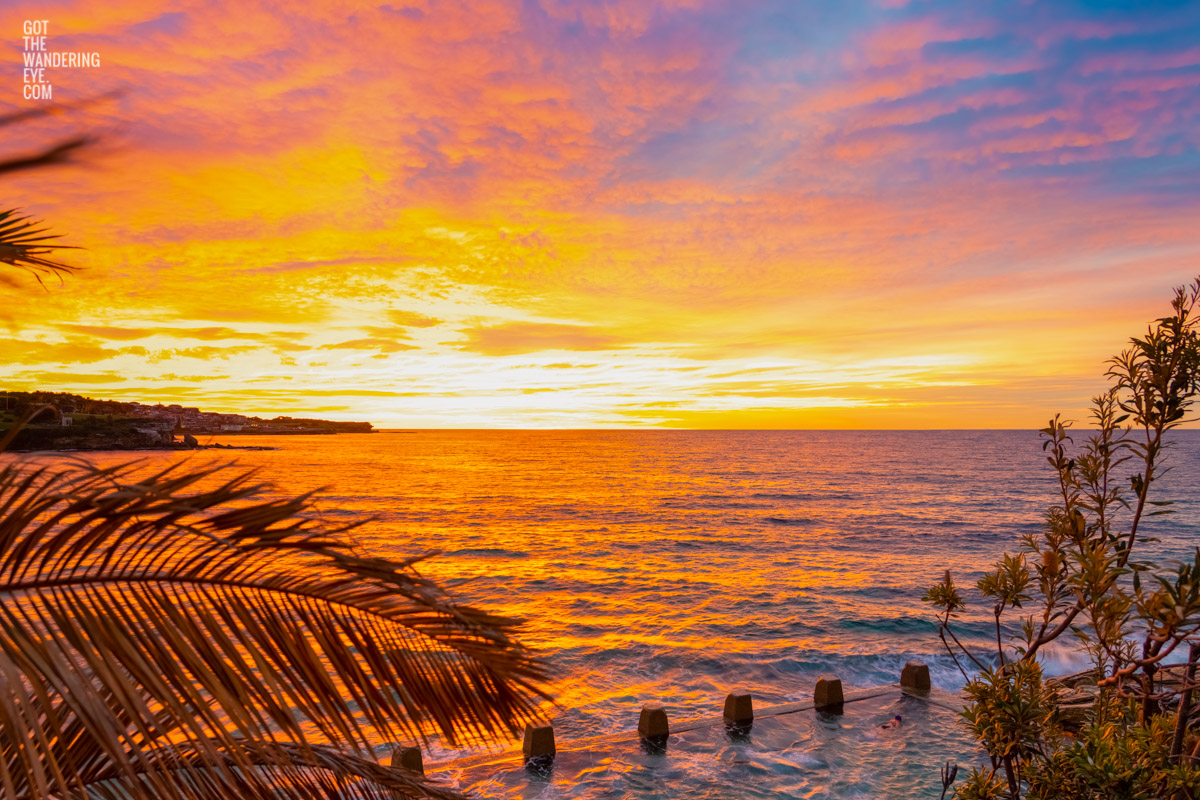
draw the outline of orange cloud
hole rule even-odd
[[[460,345],[460,349],[487,355],[510,355],[551,350],[610,350],[625,346],[620,337],[591,330],[585,326],[541,323],[509,323],[498,325],[472,328],[464,331],[467,335],[467,341]]]
[[[419,349],[414,346],[402,343],[392,339],[374,337],[376,338],[363,338],[332,344],[321,345],[321,349],[332,350],[342,349],[351,350],[375,350],[385,353],[391,353]]]

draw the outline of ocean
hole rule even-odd
[[[183,459],[195,464],[234,460],[287,495],[323,487],[319,507],[334,518],[373,517],[357,534],[367,549],[400,558],[438,550],[420,569],[472,603],[527,620],[523,639],[543,651],[558,673],[552,716],[559,741],[634,728],[641,704],[658,700],[679,717],[713,714],[730,688],[748,688],[759,704],[804,700],[820,675],[837,675],[849,690],[894,682],[907,659],[927,661],[936,687],[959,690],[964,679],[940,647],[932,612],[918,598],[949,567],[971,605],[958,625],[960,638],[985,650],[992,635],[991,615],[973,587],[980,574],[1004,551],[1016,549],[1020,535],[1038,530],[1057,487],[1035,431],[517,431],[439,430],[307,437],[214,437],[219,442],[279,447],[271,451],[136,454],[152,464]],[[1176,501],[1176,514],[1149,519],[1143,532],[1162,539],[1142,552],[1169,558],[1187,556],[1200,541],[1200,431],[1179,432],[1158,497]],[[1062,674],[1087,665],[1066,641],[1046,650],[1048,672]],[[87,455],[105,464],[134,454]]]

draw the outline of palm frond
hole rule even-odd
[[[38,227],[42,223],[22,214],[16,208],[6,211],[0,211],[0,262],[29,271],[42,283],[42,275],[52,275],[60,278],[66,274],[79,269],[48,257],[58,250],[79,248],[52,243],[62,234],[47,234],[48,228]]]
[[[77,150],[89,145],[94,141],[90,136],[78,136],[65,139],[32,154],[0,160],[0,174],[67,163],[71,161]],[[5,121],[0,117],[0,125]]]
[[[353,800],[462,800],[462,796],[426,781],[407,771],[382,766],[373,760],[346,753],[333,747],[318,745],[303,747],[288,743],[246,741],[238,743],[237,752],[230,752],[222,743],[212,743],[226,757],[221,769],[215,769],[203,751],[192,745],[171,745],[153,751],[149,758],[156,777],[167,776],[175,783],[201,787],[203,795],[221,797],[265,797],[277,800],[282,796],[327,800],[333,796]],[[144,774],[131,780],[111,770],[87,786],[89,797],[99,800],[128,800],[131,786],[150,783],[149,776]],[[253,764],[255,769],[242,769],[245,763]]]
[[[111,90],[110,91],[68,102],[58,102],[44,103],[27,107],[0,115],[0,127],[19,124],[25,122],[50,116],[64,115],[108,100],[113,100],[124,96],[124,90]]]
[[[99,141],[97,136],[86,134],[77,134],[60,138],[55,142],[32,153],[0,159],[0,174],[71,163],[81,149],[91,147]],[[118,98],[124,93],[119,89],[65,103],[48,103],[26,108],[0,115],[0,127],[15,125],[50,116],[66,115],[93,105]]]
[[[54,405],[44,404],[29,407],[8,429],[0,432],[0,453],[5,452],[15,439],[18,433],[34,420],[38,415],[47,410],[55,410]]]
[[[419,558],[399,562],[365,555],[348,535],[360,523],[336,524],[320,519],[307,496],[266,500],[247,474],[226,479],[221,469],[144,471],[132,466],[101,468],[81,465],[54,468],[11,465],[0,470],[0,793],[8,797],[68,796],[115,780],[130,797],[214,797],[222,793],[198,789],[261,773],[263,753],[291,751],[295,764],[326,781],[344,779],[321,766],[331,744],[351,759],[370,760],[372,743],[441,735],[449,744],[474,743],[517,734],[545,695],[546,666],[514,637],[518,623],[459,603],[413,569]],[[175,781],[162,755],[172,752],[193,778]]]

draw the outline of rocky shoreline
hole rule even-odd
[[[202,444],[192,435],[184,434],[181,441],[173,435],[114,426],[101,430],[89,430],[76,427],[29,427],[19,431],[7,452],[90,452],[113,451],[186,451],[212,449],[231,450],[273,450],[279,448],[265,445],[233,445],[217,443]]]
[[[1101,691],[1098,685],[1099,671],[1093,668],[1065,676],[1049,678],[1045,681],[1046,686],[1056,693],[1056,721],[1069,733],[1076,734],[1092,721],[1092,711]],[[1179,690],[1182,686],[1182,676],[1174,669],[1175,665],[1164,666],[1156,684],[1161,688]],[[1178,706],[1178,696],[1167,698],[1162,704],[1163,710],[1172,710]]]
[[[133,452],[156,451],[175,451],[220,450],[267,451],[282,449],[278,447],[259,445],[231,445],[214,443],[191,445],[180,444],[140,445],[125,446],[119,445],[107,445],[76,447],[33,448],[10,448],[5,452],[20,453],[61,452]]]
[[[1101,690],[1097,685],[1099,673],[1095,668],[1068,675],[1045,680],[1046,686],[1056,692],[1056,719],[1063,729],[1076,734],[1090,722],[1092,709]]]

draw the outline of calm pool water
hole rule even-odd
[[[737,800],[741,798],[937,798],[940,794],[939,769],[947,759],[963,762],[964,756],[972,763],[985,759],[973,749],[964,730],[953,722],[954,712],[896,692],[884,697],[847,704],[841,716],[810,710],[758,720],[747,735],[730,734],[721,724],[670,736],[664,750],[650,749],[633,740],[559,754],[548,772],[517,767],[512,757],[478,765],[430,773],[447,779],[453,786],[488,798],[586,798],[594,800],[701,798]],[[895,731],[880,728],[898,714],[903,722]]]

